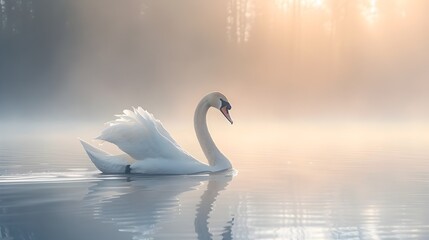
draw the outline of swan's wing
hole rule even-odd
[[[123,151],[135,159],[140,160],[147,158],[172,158],[179,153],[185,153],[176,142],[164,128],[159,120],[156,119],[153,115],[139,107],[137,109],[129,110],[124,110],[123,114],[117,115],[117,119],[108,123],[109,125],[97,139],[108,141],[118,146]]]
[[[148,115],[148,119],[149,117],[152,123],[153,122],[156,128],[161,135],[166,138],[172,143],[178,147],[180,146],[177,143],[166,130],[163,126],[162,123],[151,114],[142,108],[138,106],[137,111],[140,116],[143,116]],[[135,108],[134,111],[136,111]]]

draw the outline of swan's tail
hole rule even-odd
[[[79,139],[83,147],[94,164],[101,172],[110,174],[123,173],[129,173],[130,169],[130,166],[127,160],[124,159],[119,156],[115,156],[108,153],[100,149],[93,146],[86,142],[81,139]]]

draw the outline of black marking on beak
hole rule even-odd
[[[229,102],[223,100],[223,99],[219,99],[221,100],[221,108],[226,107],[227,110],[231,110],[232,107],[231,106]]]
[[[229,102],[225,101],[222,99],[220,99],[222,104],[220,108],[220,110],[222,113],[232,125],[233,123],[233,122],[229,114],[229,110],[231,109],[231,104],[230,106]]]

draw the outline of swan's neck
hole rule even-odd
[[[209,102],[207,98],[203,98],[199,103],[195,111],[194,120],[194,126],[198,140],[205,155],[208,161],[209,165],[216,168],[215,170],[218,171],[231,168],[232,167],[229,161],[219,150],[212,139],[207,126],[206,120],[207,112],[210,107]]]

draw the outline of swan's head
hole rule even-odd
[[[218,92],[214,92],[208,95],[209,104],[213,107],[219,109],[221,112],[227,119],[232,125],[233,123],[233,122],[229,114],[229,110],[231,109],[231,106],[227,98],[222,94]]]

